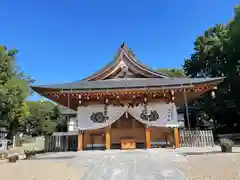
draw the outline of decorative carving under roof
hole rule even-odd
[[[152,70],[141,63],[137,60],[131,49],[130,50],[124,42],[119,49],[114,59],[110,62],[103,68],[99,71],[88,77],[82,80],[85,80],[91,81],[109,79],[120,78],[168,78],[168,76],[163,73]]]

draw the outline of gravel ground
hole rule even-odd
[[[145,150],[123,151],[118,150],[108,151],[92,151],[76,152],[54,153],[38,154],[35,159],[19,161],[16,163],[0,163],[0,180],[167,180],[233,180],[240,180],[240,153],[233,153],[229,154],[221,153],[207,153],[209,154],[199,153],[201,149],[195,150],[198,153],[194,155],[183,155],[182,152],[165,149],[152,149],[150,150]]]
[[[177,158],[168,152],[157,153],[152,151],[143,150],[123,151],[114,150],[116,151],[89,151],[79,152],[57,153],[51,153],[39,155],[33,160],[20,161],[16,164],[0,164],[0,180],[76,180],[147,180],[187,180],[187,179],[182,172],[178,170],[173,159]]]
[[[19,161],[16,163],[0,163],[0,180],[78,180],[80,179],[80,175],[81,169],[74,168],[67,165],[66,163],[62,162],[52,162],[48,160],[21,160],[23,161]]]
[[[186,157],[188,159],[185,161],[177,162],[179,169],[183,172],[188,176],[189,180],[240,180],[240,154],[238,153],[226,154],[221,153],[221,154],[196,155],[190,155]]]

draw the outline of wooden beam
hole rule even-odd
[[[110,150],[111,146],[111,140],[110,131],[111,129],[109,125],[107,128],[106,126],[106,133],[105,137],[106,139],[105,143],[106,147],[106,150]]]
[[[174,128],[174,134],[175,144],[175,148],[180,148],[180,141],[179,132],[178,128]]]
[[[78,135],[78,149],[76,150],[81,151],[83,150],[83,132],[79,132]]]
[[[152,148],[151,147],[151,142],[150,133],[150,129],[151,128],[147,127],[145,129],[145,135],[146,141],[145,139],[146,143],[145,141],[146,149]]]

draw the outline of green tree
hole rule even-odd
[[[27,116],[26,109],[26,105],[24,108],[24,101],[27,97],[29,93],[28,88],[28,84],[31,82],[29,77],[25,77],[23,72],[20,72],[16,65],[15,57],[19,51],[15,49],[9,50],[4,46],[0,46],[0,125],[7,126],[9,130],[12,134],[16,133],[19,129],[23,120]]]
[[[56,129],[54,129],[58,132],[65,132],[67,131],[67,127],[68,117],[64,115],[62,115],[60,110],[59,106],[56,105],[53,109],[52,114],[52,118],[51,116],[52,122],[53,120],[56,124]]]
[[[226,53],[224,48],[229,36],[229,32],[227,27],[225,25],[217,24],[216,26],[212,27],[205,31],[203,35],[197,38],[194,44],[194,52],[189,59],[186,59],[184,63],[183,68],[186,74],[187,75],[193,77],[219,77],[223,76],[226,72],[225,66],[226,62]]]
[[[223,83],[219,87],[216,92],[216,98],[212,99],[207,93],[195,103],[200,107],[208,114],[209,118],[214,119],[214,124],[224,124],[229,127],[227,128],[231,131],[240,127],[239,119],[240,109],[240,98],[238,95],[240,88],[239,84],[240,82],[239,76],[240,54],[240,37],[239,33],[240,27],[240,15],[239,6],[235,6],[235,13],[234,17],[231,22],[225,25],[219,24],[206,30],[203,35],[197,38],[194,44],[194,52],[189,58],[185,60],[183,67],[186,75],[193,77],[220,77],[224,76],[226,77]]]
[[[65,120],[61,115],[58,106],[49,101],[27,101],[28,106],[29,108],[30,114],[27,119],[27,123],[28,125],[27,130],[29,134],[39,135],[46,134],[50,134],[55,131],[60,131],[64,128],[65,124]]]
[[[51,113],[51,111],[54,105],[48,101],[28,101],[25,103],[27,103],[29,108],[30,114],[27,120],[28,127],[27,128],[28,133],[36,135],[40,135],[43,134],[43,131],[46,131],[47,127],[47,123],[49,122],[49,117]],[[51,125],[50,125],[48,126],[53,126]]]
[[[166,68],[162,68],[157,70],[157,71],[161,72],[171,77],[186,77],[186,75],[183,69],[179,68],[168,68],[170,69]]]

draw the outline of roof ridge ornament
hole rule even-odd
[[[121,49],[122,48],[126,45],[124,41],[123,41],[121,45]]]

